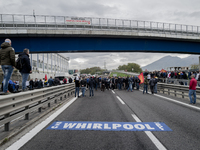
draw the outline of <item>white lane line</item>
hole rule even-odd
[[[154,94],[155,96],[160,97],[165,99],[179,104],[184,105],[188,107],[194,108],[195,109],[200,110],[200,108],[195,106],[191,106],[191,104],[184,103],[170,98],[165,97],[160,95]]]
[[[117,96],[116,96],[119,101],[124,105],[125,104],[121,98]]]
[[[113,94],[115,94],[115,93],[112,89]]]
[[[6,149],[7,150],[15,150],[13,149],[18,150],[20,148],[30,140],[38,133],[47,125],[61,113],[74,102],[77,98],[76,97],[74,98],[58,110],[53,114],[50,116],[45,120],[43,122],[39,124],[30,131],[27,133],[17,141],[11,145],[11,146]]]
[[[159,150],[167,150],[163,144],[149,131],[144,131],[146,134],[154,144]],[[143,122],[134,114],[132,114],[132,116],[136,121],[137,122]]]

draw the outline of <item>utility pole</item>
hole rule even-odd
[[[104,61],[104,68],[106,71],[106,61]]]

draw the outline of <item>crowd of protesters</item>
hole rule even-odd
[[[74,81],[75,83],[76,88],[75,89],[75,98],[76,96],[80,97],[79,95],[79,91],[81,87],[82,93],[82,95],[84,98],[86,89],[90,90],[89,91],[89,97],[93,97],[94,95],[94,90],[98,91],[98,87],[103,93],[106,90],[112,90],[116,89],[121,90],[125,90],[133,92],[134,87],[135,88],[138,90],[139,90],[139,86],[140,80],[137,76],[133,77],[134,76],[120,77],[105,77],[99,76],[93,77],[95,76],[87,77],[83,77],[81,78],[77,76]]]
[[[186,79],[191,79],[191,75],[195,74],[194,75],[196,80],[200,81],[199,71],[186,71],[188,72],[184,71],[169,71],[163,72],[159,71],[155,71],[153,72],[144,72],[144,76],[150,77],[151,76],[155,76],[159,78],[165,78],[180,79],[184,79],[188,80]]]

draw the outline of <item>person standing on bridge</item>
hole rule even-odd
[[[22,91],[25,91],[26,89],[26,82],[28,79],[30,73],[32,73],[32,68],[30,64],[29,53],[29,49],[25,48],[23,51],[23,53],[20,53],[18,57],[21,58],[22,67],[23,68],[18,71],[21,73],[22,77]]]
[[[9,94],[8,89],[8,80],[9,82],[11,75],[12,77],[13,70],[15,66],[15,53],[14,48],[11,47],[11,40],[9,39],[5,39],[5,42],[1,44],[0,55],[0,64],[4,75],[3,84],[3,95]]]
[[[189,92],[190,104],[195,104],[196,102],[196,92],[197,80],[195,79],[195,75],[193,75],[195,74],[191,75],[191,79],[192,78],[189,85]],[[194,100],[192,100],[192,99],[192,94],[194,98]]]

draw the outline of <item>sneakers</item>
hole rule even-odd
[[[5,93],[2,93],[2,95],[7,95],[11,94],[9,91]]]

